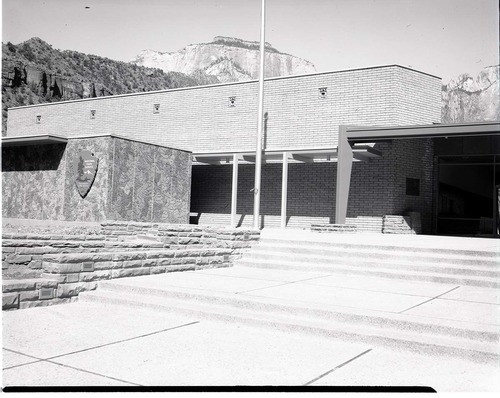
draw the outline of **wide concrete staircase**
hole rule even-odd
[[[424,281],[496,288],[500,288],[500,244],[497,251],[484,248],[462,247],[451,248],[452,238],[435,237],[435,245],[426,239],[425,244],[412,245],[412,237],[408,237],[403,245],[397,245],[388,237],[370,240],[378,235],[364,234],[356,235],[357,239],[334,239],[326,235],[303,234],[308,240],[301,239],[301,234],[288,235],[273,234],[263,235],[258,245],[238,262],[239,265],[269,269],[304,270],[347,275],[359,275],[406,280]],[[445,242],[449,245],[440,246],[440,242]],[[473,241],[479,239],[472,239],[471,247],[475,245]],[[397,236],[396,240],[401,241],[401,236]]]
[[[355,238],[338,238],[309,234],[262,233],[260,242],[238,260],[234,267],[221,270],[206,270],[172,275],[168,274],[99,282],[97,290],[80,294],[80,300],[185,314],[198,319],[237,322],[289,332],[309,334],[421,353],[464,358],[474,361],[496,363],[500,360],[500,330],[498,316],[479,322],[458,321],[452,317],[426,316],[386,311],[347,305],[338,305],[334,302],[308,301],[299,296],[295,297],[261,296],[254,294],[252,283],[269,282],[269,290],[294,283],[299,288],[318,275],[337,275],[367,278],[375,284],[392,281],[433,286],[437,284],[467,285],[493,295],[500,284],[499,255],[496,250],[469,247],[455,248],[451,241],[435,246],[426,241],[424,245],[413,245],[395,238],[396,245],[389,240],[373,242],[365,235],[360,234]],[[357,286],[346,286],[355,292]],[[217,277],[220,283],[213,285]]]

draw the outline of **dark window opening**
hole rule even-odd
[[[408,178],[406,178],[406,195],[415,196],[420,196],[420,179]]]

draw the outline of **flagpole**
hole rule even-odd
[[[262,153],[263,122],[264,94],[264,79],[265,57],[265,0],[262,0],[261,7],[261,21],[260,44],[260,59],[259,82],[258,116],[257,137],[256,148],[255,171],[254,194],[254,204],[253,227],[255,229],[259,229],[260,203],[261,179]]]

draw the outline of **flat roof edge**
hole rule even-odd
[[[70,140],[75,139],[84,139],[101,138],[105,137],[121,139],[148,145],[151,145],[174,150],[188,153],[192,153],[192,151],[180,148],[175,148],[157,143],[139,140],[111,133],[99,133],[101,134],[89,135],[81,135],[68,137],[49,134],[30,135],[18,136],[10,136],[2,137],[2,146],[7,145],[11,145],[18,144],[16,145],[43,143],[66,143]]]
[[[60,143],[67,143],[68,140],[67,137],[60,136],[49,134],[44,134],[40,135],[18,136],[2,137],[1,144],[2,142],[2,146],[21,145],[25,144],[27,145],[41,143],[51,144]]]
[[[488,126],[500,126],[500,121],[494,121],[467,122],[457,123],[448,123],[444,124],[440,123],[427,124],[423,125],[412,125],[390,126],[375,126],[371,127],[369,126],[365,126],[345,125],[348,132],[363,131],[391,130],[400,130],[423,129],[430,129],[459,127]]]

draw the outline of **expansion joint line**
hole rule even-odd
[[[243,294],[255,291],[264,290],[287,285],[297,283],[303,282],[315,279],[317,279],[325,277],[325,275],[321,275],[321,276],[312,277],[304,279],[286,282],[275,285],[269,286],[253,289],[247,290],[245,291],[235,292],[235,294]]]
[[[423,302],[410,307],[404,310],[399,312],[399,314],[403,313],[409,310],[417,307],[434,300],[450,292],[459,288],[461,287],[459,286],[457,286],[441,294],[431,298]]]
[[[326,376],[331,373],[340,368],[341,368],[349,363],[366,354],[372,350],[372,348],[370,348],[345,362],[326,372],[322,374],[310,381],[304,384],[303,386],[307,386]]]
[[[41,358],[30,355],[10,349],[4,348],[4,350],[30,357],[38,360],[39,361],[45,361],[52,362],[53,359],[75,354],[93,350],[99,348],[105,347],[146,337],[161,333],[172,330],[196,324],[201,321],[192,322],[176,326],[141,335],[108,343],[95,346],[75,351],[54,356],[46,358]],[[19,364],[2,369],[5,370],[10,369],[26,365],[24,364]]]

